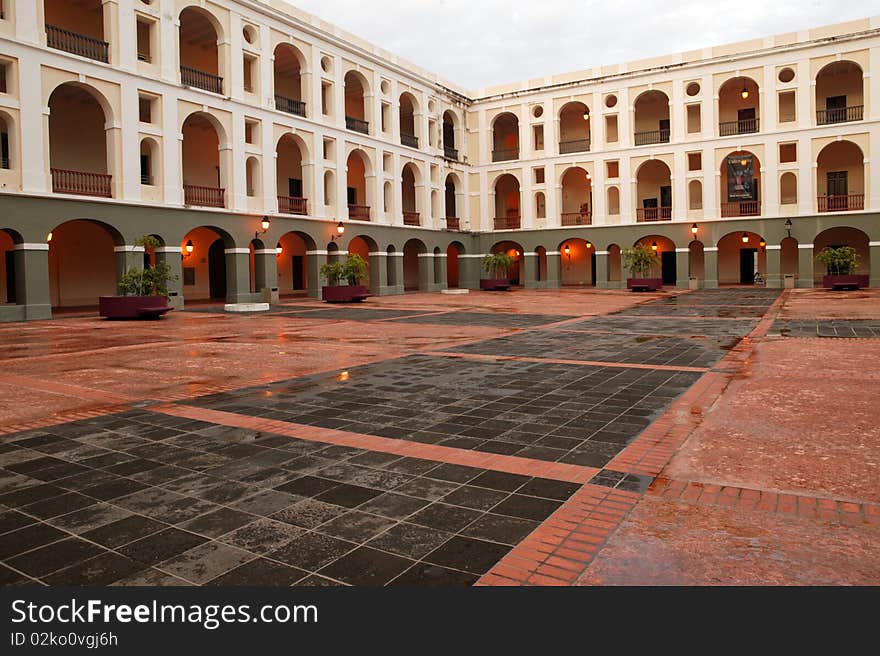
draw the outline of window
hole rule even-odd
[[[252,119],[245,119],[245,141],[247,144],[256,145],[259,139],[259,122]]]
[[[333,103],[332,100],[332,82],[322,81],[321,102],[322,114],[325,116],[331,116]]]
[[[792,122],[796,120],[796,95],[794,91],[780,92],[778,96],[779,111],[778,111],[780,123]]]
[[[9,138],[4,122],[0,118],[0,168],[5,169],[11,169]]]
[[[140,157],[140,165],[141,185],[151,185],[152,183],[150,153],[142,153]]]
[[[619,162],[617,160],[606,162],[606,167],[607,177],[612,179],[619,178]]]
[[[323,158],[326,160],[335,160],[335,139],[325,138],[323,140]]]
[[[383,171],[390,174],[393,170],[393,156],[389,153],[385,153],[383,156]]]
[[[389,132],[389,127],[390,105],[383,102],[381,108],[381,130],[384,132]]]
[[[7,80],[7,71],[9,64],[5,61],[0,60],[0,93],[8,93]]]
[[[688,134],[692,134],[701,132],[701,108],[700,104],[692,104],[687,106],[687,130]]]
[[[429,120],[428,130],[429,146],[432,147],[437,147],[437,123],[433,120]]]
[[[535,197],[536,199],[536,217],[540,219],[546,218],[546,205],[545,194],[542,192],[537,192]]]
[[[545,171],[543,167],[534,169],[534,178],[536,184],[545,184]]]
[[[139,94],[139,121],[142,123],[152,124],[154,122],[155,114],[154,108],[156,101],[154,97],[143,94]]]
[[[792,172],[785,172],[780,179],[780,201],[782,205],[797,204],[798,199],[797,198],[797,176]]]
[[[698,180],[691,180],[688,186],[688,210],[698,210],[702,209],[702,183]]]
[[[244,91],[248,93],[255,93],[256,89],[255,85],[258,78],[258,58],[248,54],[243,55]]]
[[[797,161],[797,143],[786,143],[779,145],[779,163],[792,163]]]
[[[607,205],[607,210],[609,215],[620,215],[620,195],[618,187],[609,187],[607,193],[608,200]]]
[[[543,125],[533,125],[534,145],[534,150],[539,151],[544,150],[544,132]]]
[[[616,115],[605,116],[605,124],[606,142],[610,143],[614,143],[618,142],[618,123]]]
[[[702,162],[701,153],[697,152],[692,153],[688,153],[688,171],[702,171]]]
[[[137,38],[137,57],[139,61],[147,63],[152,63],[152,53],[153,49],[152,44],[154,22],[139,16],[137,19],[136,40]]]

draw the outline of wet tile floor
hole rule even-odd
[[[854,338],[880,338],[880,321],[874,320],[778,320],[773,325],[771,333],[786,337]]]
[[[182,419],[147,411],[134,411],[14,435],[3,442],[0,486],[0,554],[3,583],[22,583],[29,579],[48,584],[137,585],[146,582],[186,585],[471,585],[581,487],[576,484],[336,446]]]
[[[778,294],[751,290],[724,290],[654,300],[619,314],[551,326],[572,317],[559,315],[359,308],[282,307],[286,317],[491,326],[521,331],[439,352],[428,352],[181,401],[177,407],[220,411],[254,424],[271,419],[291,428],[283,435],[185,418],[148,407],[4,436],[0,451],[0,584],[99,585],[473,585],[583,488],[581,484],[550,477],[505,473],[500,466],[468,467],[443,461],[442,455],[419,458],[301,439],[295,433],[319,428],[501,458],[511,457],[531,471],[548,462],[582,469],[593,488],[642,494],[654,479],[606,467],[703,374],[698,368],[712,367],[756,322]]]

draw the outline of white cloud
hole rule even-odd
[[[533,78],[792,31],[880,14],[880,0],[756,0],[744,3],[703,0],[605,0],[548,0],[528,2],[517,0],[294,0],[292,4],[469,89]]]

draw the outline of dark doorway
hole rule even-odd
[[[294,255],[292,258],[292,289],[297,291],[305,289],[304,274],[303,276],[304,266],[304,257],[300,255]]]
[[[848,172],[846,171],[827,172],[827,196],[848,196]]]
[[[301,179],[297,179],[289,178],[289,196],[292,198],[303,198],[303,187]]]
[[[11,304],[16,304],[15,257],[15,251],[5,251],[6,290],[7,302]]]
[[[677,282],[677,270],[676,251],[667,251],[661,253],[661,266],[663,285],[675,285]]]
[[[210,296],[213,299],[225,300],[227,295],[226,260],[225,249],[225,244],[222,239],[218,239],[210,246],[208,259]]]
[[[741,273],[740,280],[741,284],[748,285],[754,284],[755,274],[755,257],[758,249],[740,249],[740,263]]]
[[[672,206],[672,186],[660,186],[660,207],[668,208]]]
[[[738,112],[738,122],[741,124],[746,123],[750,123],[753,125],[756,118],[756,112],[755,108],[739,109]],[[752,127],[747,125],[743,127]]]
[[[349,206],[357,206],[357,188],[347,187],[347,202]]]
[[[591,277],[592,285],[596,287],[597,281],[597,256],[594,250],[591,256]]]
[[[660,119],[659,124],[660,138],[661,142],[668,142],[670,138],[670,119]]]

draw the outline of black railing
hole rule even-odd
[[[856,105],[847,107],[819,110],[817,110],[817,125],[824,125],[863,120],[864,105]]]
[[[302,117],[306,117],[306,104],[302,101],[288,98],[280,95],[275,95],[275,107],[280,111]]]
[[[347,129],[365,134],[369,134],[369,122],[355,117],[346,116],[345,119]]]
[[[141,174],[141,185],[148,186],[153,186],[153,177],[147,174]]]
[[[219,76],[193,68],[185,66],[180,66],[181,76],[181,83],[188,86],[219,94],[223,94],[223,78]]]
[[[7,157],[0,157],[0,169],[9,169],[11,168],[10,159]]]
[[[725,122],[719,123],[719,136],[729,136],[743,134],[749,134],[758,132],[759,126],[759,119],[749,119]]]
[[[668,143],[670,140],[670,129],[659,129],[659,130],[640,132],[634,133],[634,144],[637,146],[654,144],[659,143]]]
[[[672,208],[670,207],[656,207],[652,208],[637,208],[636,213],[637,222],[650,222],[671,220]]]
[[[414,148],[419,148],[419,140],[417,136],[410,134],[405,133],[401,133],[401,143],[402,145]]]
[[[448,146],[444,146],[444,154],[445,158],[458,161],[459,157],[459,153],[457,149]]]
[[[492,154],[492,161],[495,162],[515,160],[519,159],[519,148],[515,149],[508,149],[494,150]]]
[[[109,62],[109,44],[104,41],[73,32],[60,27],[46,24],[47,47],[107,63]]]
[[[588,152],[590,149],[590,140],[588,139],[564,141],[559,143],[559,150],[560,154],[567,154],[581,152]]]

